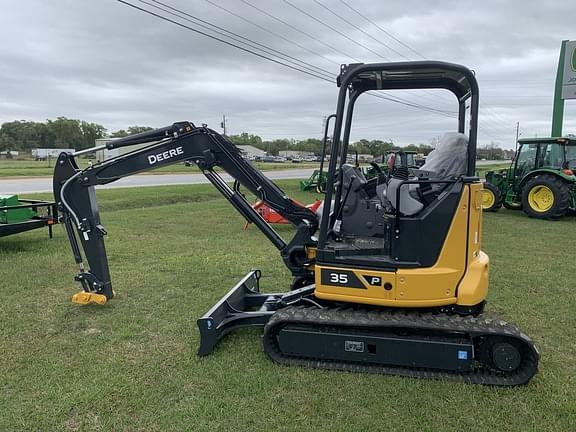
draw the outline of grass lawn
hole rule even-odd
[[[20,160],[0,160],[0,177],[29,176],[52,176],[53,174],[55,161],[52,159],[48,161]],[[266,171],[277,170],[307,168],[318,168],[320,163],[276,163],[256,162],[255,166],[260,170]],[[201,171],[195,166],[188,167],[181,163],[176,164],[163,167],[144,173],[148,174],[188,173],[197,173]],[[80,158],[76,160],[83,169],[88,166],[89,160]]]
[[[117,298],[103,307],[71,305],[68,298],[78,289],[72,279],[76,270],[63,230],[59,227],[51,242],[44,229],[0,239],[0,385],[0,431],[15,431],[423,431],[576,431],[576,297],[574,293],[576,222],[574,217],[558,222],[533,221],[520,212],[506,211],[485,215],[484,249],[491,257],[491,289],[486,313],[515,323],[534,339],[541,353],[540,371],[527,387],[495,388],[448,382],[304,369],[273,364],[262,352],[259,329],[247,329],[228,335],[211,355],[203,359],[196,356],[199,339],[195,322],[252,267],[263,270],[262,288],[267,291],[287,290],[289,275],[273,246],[253,227],[243,232],[243,220],[210,185],[184,186],[100,191],[101,215],[108,232],[107,246]],[[298,192],[297,181],[279,183],[295,198],[310,203],[316,195]],[[292,228],[282,225],[277,229],[288,238]]]

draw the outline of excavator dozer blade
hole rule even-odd
[[[259,281],[261,273],[258,269],[250,272],[242,279],[204,315],[196,321],[200,332],[200,346],[198,352],[198,356],[205,356],[211,353],[220,339],[229,332],[240,327],[253,326],[264,326],[277,309],[283,293],[267,294],[260,293]]]

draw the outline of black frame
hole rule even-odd
[[[28,231],[48,226],[49,238],[53,237],[52,225],[57,224],[58,222],[58,215],[56,203],[47,201],[27,199],[19,199],[19,202],[24,203],[24,204],[12,206],[0,206],[0,211],[14,209],[18,209],[31,208],[35,210],[42,207],[46,207],[47,211],[47,216],[37,216],[23,222],[0,224],[0,237],[3,237]]]
[[[324,249],[328,239],[328,227],[331,226],[332,199],[334,195],[334,215],[338,214],[342,189],[337,180],[338,170],[346,161],[350,133],[355,102],[362,93],[372,90],[425,89],[446,89],[454,94],[458,103],[458,132],[464,133],[466,128],[466,103],[470,98],[470,112],[467,175],[472,178],[475,174],[475,169],[479,99],[479,87],[473,72],[462,65],[433,61],[361,64],[342,65],[338,83],[340,89],[337,104],[336,115],[326,189],[326,193],[320,226],[318,249]]]
[[[319,170],[318,183],[316,189],[318,193],[324,193],[323,187],[325,187],[325,184],[322,184],[322,177],[324,164],[324,160],[326,156],[327,145],[328,141],[328,137],[330,121],[336,118],[336,114],[330,114],[326,119],[323,139],[322,144],[322,148],[320,165]]]
[[[317,245],[313,236],[318,226],[315,214],[307,208],[295,203],[274,183],[241,156],[240,150],[223,136],[205,126],[197,127],[189,122],[179,122],[167,127],[129,136],[106,144],[108,149],[130,146],[140,143],[151,143],[145,147],[89,167],[83,170],[79,169],[74,154],[65,152],[60,154],[55,167],[53,182],[54,196],[59,208],[75,260],[81,270],[76,279],[86,292],[94,292],[105,295],[109,299],[113,297],[113,292],[104,239],[106,231],[101,224],[95,190],[95,186],[111,183],[121,178],[162,166],[179,162],[191,161],[197,165],[205,176],[214,186],[247,221],[256,225],[279,251],[285,263],[294,277],[303,283],[313,280],[313,274],[310,268],[311,261],[307,255],[307,247]],[[296,235],[287,243],[260,214],[253,208],[239,189],[240,184],[297,227]],[[214,168],[220,167],[236,180],[233,189]],[[89,266],[89,271],[84,270],[82,249]],[[94,148],[75,153],[79,154],[99,149]]]

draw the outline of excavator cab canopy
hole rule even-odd
[[[450,91],[456,98],[458,105],[458,132],[465,133],[466,129],[466,105],[469,100],[470,110],[470,119],[468,139],[468,175],[473,176],[475,171],[475,165],[477,138],[478,100],[478,85],[473,72],[464,66],[444,62],[428,61],[420,62],[407,62],[341,65],[341,73],[337,79],[337,83],[340,88],[335,122],[333,150],[341,146],[347,150],[350,128],[355,102],[360,95],[368,91],[377,90],[430,89],[444,89]],[[344,124],[344,135],[340,135]]]
[[[342,214],[346,199],[344,173],[355,104],[359,96],[367,92],[377,91],[419,89],[443,89],[453,93],[458,108],[457,123],[457,133],[467,135],[466,167],[461,174],[474,178],[477,141],[477,128],[479,97],[478,84],[472,71],[462,65],[433,61],[413,62],[358,64],[342,65],[337,81],[339,91],[327,183],[325,204],[323,209],[318,248],[322,250],[326,245],[329,236],[338,225],[338,217]],[[466,113],[469,108],[470,116],[468,126],[466,122]]]

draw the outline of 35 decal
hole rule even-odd
[[[335,286],[345,288],[349,288],[366,289],[366,287],[356,275],[353,271],[343,270],[321,269],[321,283],[324,285]]]
[[[343,284],[347,284],[348,282],[348,276],[347,274],[337,273],[329,273],[330,281],[332,283]]]

